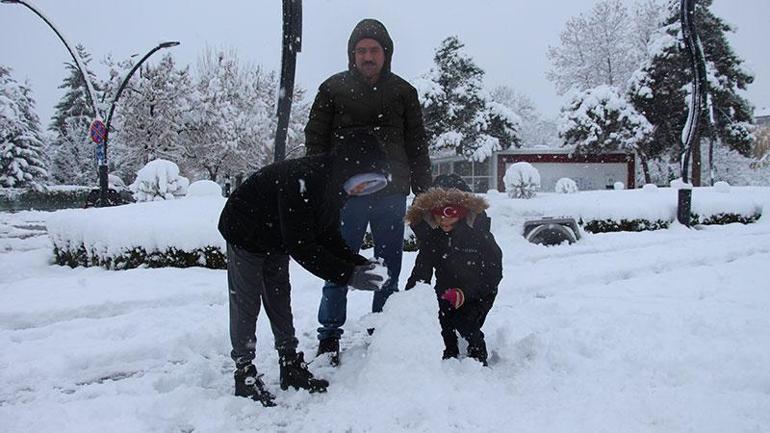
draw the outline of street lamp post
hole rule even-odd
[[[274,162],[284,160],[286,153],[285,148],[291,107],[293,95],[297,53],[301,51],[302,17],[302,0],[283,0],[283,24],[282,57],[281,71],[277,105],[277,126],[274,144]]]
[[[47,24],[51,28],[68,50],[76,65],[80,73],[86,87],[87,95],[93,111],[94,116],[98,119],[101,118],[98,108],[97,108],[94,88],[87,73],[85,66],[77,53],[68,42],[64,36],[44,14],[33,6],[23,0],[0,0],[1,3],[8,4],[21,4],[33,12]]]
[[[177,46],[181,43],[177,41],[168,41],[161,43],[150,51],[136,63],[124,78],[117,90],[111,104],[107,118],[103,143],[97,146],[101,146],[98,171],[100,189],[99,196],[99,201],[96,207],[101,207],[111,205],[108,202],[108,167],[107,150],[112,118],[118,101],[123,91],[129,82],[132,76],[148,58],[161,49]]]
[[[688,116],[682,135],[681,172],[682,181],[688,184],[688,165],[693,146],[699,146],[699,125],[702,113],[704,80],[706,75],[704,53],[694,18],[696,0],[681,0],[680,7],[680,16],[684,42],[689,55],[690,65],[692,72],[692,84],[691,97]],[[678,206],[677,219],[682,225],[690,226],[692,190],[688,188],[683,188],[678,191]],[[700,170],[699,166],[693,168]]]

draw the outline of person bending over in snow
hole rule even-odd
[[[459,354],[457,332],[468,342],[468,356],[476,359],[486,366],[488,355],[483,333],[481,329],[492,306],[502,277],[502,253],[488,227],[478,228],[474,225],[488,205],[484,199],[473,194],[456,188],[447,189],[434,187],[417,197],[407,211],[405,218],[415,233],[420,247],[412,273],[406,285],[406,290],[412,289],[419,280],[429,284],[434,270],[436,275],[435,289],[439,306],[439,319],[444,346],[443,359],[456,358]],[[488,218],[480,220],[488,223]]]
[[[340,209],[348,197],[371,194],[384,188],[388,182],[387,165],[384,153],[377,139],[371,135],[350,133],[344,139],[344,145],[337,146],[331,153],[283,161],[266,166],[254,174],[235,190],[226,202],[219,221],[219,230],[227,242],[227,271],[229,295],[230,336],[232,345],[231,356],[235,363],[235,395],[259,400],[264,406],[274,406],[274,396],[267,390],[252,362],[255,358],[257,316],[263,303],[270,322],[279,359],[281,389],[302,388],[311,392],[324,392],[329,384],[326,380],[314,378],[304,361],[303,352],[298,352],[290,300],[289,255],[317,277],[360,290],[379,290],[384,278],[372,272],[375,265],[349,249],[341,236],[339,227]]]

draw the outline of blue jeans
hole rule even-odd
[[[406,204],[406,196],[401,193],[385,196],[372,196],[350,197],[341,211],[341,234],[349,248],[355,252],[359,252],[368,224],[371,228],[374,244],[374,256],[383,259],[388,270],[389,278],[381,290],[374,293],[371,312],[381,312],[388,297],[397,290],[403,253],[404,219]],[[343,332],[341,328],[346,321],[347,293],[347,286],[340,286],[328,281],[324,285],[317,319],[321,325],[318,329],[318,339],[339,338]]]

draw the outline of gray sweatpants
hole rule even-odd
[[[256,323],[262,304],[270,322],[276,349],[280,353],[294,353],[298,342],[296,338],[291,307],[289,271],[289,257],[285,255],[261,255],[252,253],[228,243],[227,248],[227,269],[229,296],[230,334],[232,349],[231,356],[238,367],[250,364],[255,357],[256,335]]]

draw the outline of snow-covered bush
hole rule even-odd
[[[722,181],[717,181],[713,186],[714,190],[721,193],[729,193],[731,188],[730,184],[728,182]]]
[[[187,196],[217,196],[222,197],[222,189],[220,185],[213,181],[209,180],[202,180],[191,183],[188,189]]]
[[[564,193],[562,194],[576,193],[579,191],[578,187],[575,181],[569,178],[561,178],[556,182],[555,189],[555,193]]]
[[[505,185],[505,189],[509,196],[513,198],[524,198],[526,199],[533,198],[540,187],[540,175],[536,168],[527,162],[518,162],[513,164],[507,169],[503,180]]]
[[[186,195],[189,184],[189,180],[185,177],[179,175],[179,167],[173,162],[161,159],[156,159],[146,164],[143,168],[138,171],[136,180],[129,186],[137,202],[164,200],[172,199]]]

